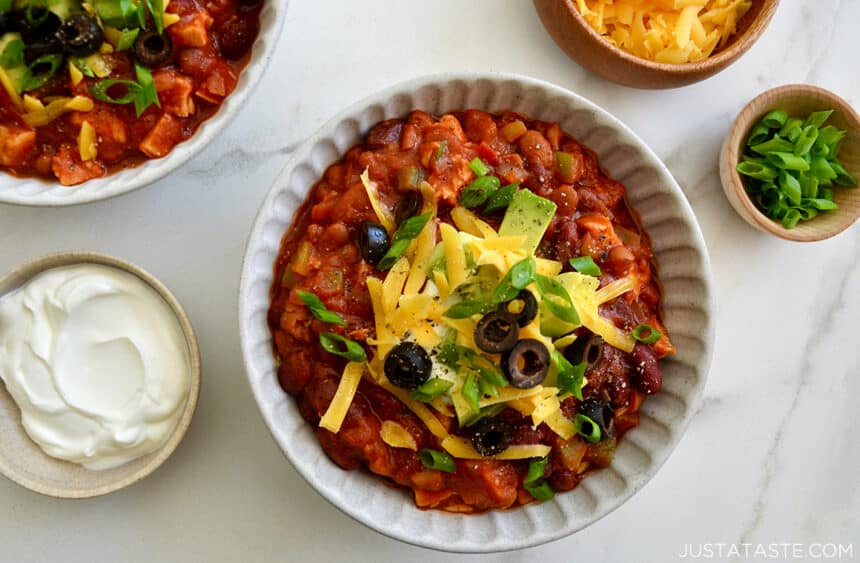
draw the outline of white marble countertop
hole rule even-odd
[[[753,230],[732,212],[719,186],[717,152],[732,119],[746,102],[765,89],[785,83],[810,82],[830,89],[859,104],[860,4],[857,0],[784,0],[767,32],[748,54],[720,75],[698,84],[673,91],[636,91],[595,78],[568,60],[545,33],[529,0],[432,0],[292,0],[283,39],[267,76],[234,123],[204,152],[164,181],[126,196],[72,209],[34,209],[0,205],[0,270],[4,271],[29,258],[60,249],[91,249],[131,260],[158,276],[184,304],[199,334],[204,368],[203,389],[197,415],[182,446],[156,474],[127,490],[99,499],[69,502],[41,497],[0,478],[0,561],[43,561],[444,561],[454,557],[408,546],[373,533],[327,504],[295,473],[266,431],[245,381],[237,331],[237,295],[240,264],[253,216],[291,148],[342,108],[384,86],[426,73],[460,70],[510,71],[552,81],[595,101],[630,125],[663,158],[685,191],[701,223],[713,264],[718,316],[715,355],[701,408],[674,454],[649,485],[617,511],[573,537],[522,552],[461,559],[503,561],[669,561],[688,551],[731,555],[729,544],[747,543],[751,560],[758,544],[800,544],[814,558],[814,544],[840,543],[860,560],[860,419],[855,408],[860,391],[860,348],[856,339],[860,306],[860,225],[828,241],[805,245],[784,242]],[[778,561],[799,555],[795,547],[776,547]]]

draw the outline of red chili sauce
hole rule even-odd
[[[403,194],[398,188],[399,171],[417,165],[438,194],[439,218],[448,223],[460,189],[474,177],[467,164],[478,155],[504,183],[522,182],[523,186],[559,206],[536,255],[565,262],[570,258],[589,254],[602,269],[601,285],[634,273],[642,281],[637,295],[632,291],[601,307],[601,314],[627,331],[644,322],[660,329],[663,335],[656,343],[628,354],[607,345],[599,363],[588,372],[584,398],[601,398],[614,408],[612,436],[593,445],[576,436],[566,442],[543,424],[533,429],[530,420],[509,407],[497,416],[515,426],[513,444],[544,444],[552,446],[544,476],[556,492],[573,489],[589,469],[608,466],[619,438],[639,422],[639,408],[646,394],[658,391],[661,381],[656,359],[674,351],[659,316],[661,294],[652,266],[654,259],[651,244],[625,200],[625,187],[602,173],[595,153],[562,132],[558,124],[534,121],[509,111],[496,115],[470,110],[437,118],[417,110],[404,120],[388,120],[374,127],[363,144],[350,149],[343,160],[329,167],[311,191],[284,237],[277,261],[268,317],[281,386],[296,399],[303,417],[316,428],[337,388],[346,360],[323,351],[318,342],[319,333],[334,330],[361,343],[375,335],[373,311],[366,283],[368,276],[384,279],[385,275],[363,259],[356,241],[360,223],[377,220],[359,176],[366,168],[380,190],[382,200],[393,209]],[[338,434],[318,427],[317,434],[325,452],[344,469],[364,468],[394,484],[412,489],[417,506],[466,513],[518,506],[534,500],[523,484],[529,461],[457,460],[454,474],[423,468],[416,451],[388,446],[380,437],[381,422],[391,420],[406,428],[420,448],[441,449],[438,440],[412,412],[392,394],[364,378]],[[344,329],[317,321],[297,295],[296,290],[315,292],[329,309],[340,314],[348,323]],[[564,182],[558,176],[554,161],[555,150],[572,154],[572,168]],[[501,129],[520,119],[528,129],[509,142]],[[578,401],[570,397],[562,402],[562,413],[570,419],[575,415]],[[455,418],[437,416],[449,433],[460,434]],[[498,229],[502,212],[480,217]],[[652,365],[646,374],[636,370],[642,356]]]
[[[247,64],[252,46],[259,30],[259,16],[263,0],[171,0],[166,12],[180,16],[180,20],[165,29],[173,41],[173,53],[167,62],[151,70],[161,107],[152,105],[137,118],[133,104],[117,105],[94,99],[94,110],[86,112],[72,111],[36,128],[27,125],[4,88],[0,87],[0,169],[23,177],[34,176],[57,180],[64,185],[73,185],[139,165],[149,159],[166,156],[175,145],[191,137],[199,126],[213,115],[227,96],[235,89],[240,71]],[[74,86],[65,63],[47,84],[29,94],[41,100],[57,96],[71,97],[77,95],[92,98],[90,87],[104,78],[85,78]],[[113,69],[108,79],[135,80],[134,59],[129,50],[102,55]],[[84,120],[96,130],[98,153],[95,159],[82,161],[78,145],[78,138]]]

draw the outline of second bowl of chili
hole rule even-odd
[[[47,10],[37,0],[14,0],[0,12],[0,202],[28,205],[64,206],[99,200],[137,189],[163,177],[199,152],[235,115],[259,80],[278,40],[287,5],[286,0],[231,0],[207,4],[194,0],[119,2],[112,0],[83,3],[73,0],[51,4]]]

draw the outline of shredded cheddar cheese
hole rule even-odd
[[[39,127],[44,126],[63,114],[73,111],[89,112],[95,107],[92,99],[82,96],[76,96],[72,98],[63,97],[55,99],[41,109],[25,113],[23,119],[32,127]]]
[[[323,428],[335,433],[339,431],[354,397],[364,370],[364,363],[349,362],[345,368],[334,397],[326,412],[321,419],[319,425]]]
[[[751,0],[577,0],[576,6],[590,26],[614,44],[639,57],[663,63],[678,64],[703,60],[725,45],[736,31],[737,23],[752,6]]]
[[[375,182],[370,179],[369,173],[369,169],[365,169],[360,178],[370,201],[372,207],[380,223],[389,233],[393,233],[396,227],[392,211],[383,203],[379,197],[379,193]]]
[[[504,451],[491,457],[492,459],[503,460],[510,460],[536,458],[545,457],[551,451],[551,447],[547,445],[537,444],[533,445],[511,445]],[[468,440],[454,436],[449,436],[442,440],[442,447],[455,458],[466,459],[487,459],[487,457],[479,454]]]
[[[97,136],[95,130],[88,121],[84,121],[82,124],[78,140],[78,145],[80,156],[83,162],[95,159],[97,156]]]
[[[390,446],[397,448],[403,448],[417,451],[417,445],[414,438],[403,426],[396,422],[388,420],[384,420],[381,426],[380,436],[384,442]]]

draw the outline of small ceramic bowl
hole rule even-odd
[[[729,40],[727,45],[703,61],[680,64],[668,64],[655,62],[638,57],[616,46],[596,32],[583,17],[576,6],[576,0],[534,0],[534,4],[545,28],[556,43],[571,59],[592,72],[614,82],[628,86],[645,89],[663,89],[680,87],[703,80],[725,69],[753,46],[768,25],[780,0],[755,0],[750,9],[737,23],[737,31]]]
[[[720,158],[720,173],[723,190],[735,211],[748,223],[759,230],[790,241],[807,242],[822,240],[834,236],[851,226],[860,216],[860,188],[848,189],[834,188],[833,193],[838,209],[820,213],[810,221],[802,221],[792,229],[785,229],[781,223],[764,215],[750,198],[742,179],[736,168],[742,155],[749,131],[765,114],[774,109],[783,109],[793,116],[804,117],[815,111],[834,109],[834,114],[825,122],[847,132],[838,157],[846,169],[856,177],[860,177],[860,117],[850,104],[835,94],[820,87],[803,84],[783,86],[764,92],[750,102],[737,117],[724,142]]]
[[[358,521],[386,535],[417,545],[453,552],[491,552],[524,548],[557,539],[584,528],[621,505],[653,477],[677,444],[692,417],[706,379],[713,343],[714,317],[709,260],[700,229],[685,196],[662,162],[631,130],[600,107],[570,91],[538,80],[512,74],[437,74],[387,88],[341,112],[296,150],[262,204],[248,243],[242,273],[239,302],[239,327],[246,372],[255,398],[268,428],[296,470],[327,500]],[[663,318],[679,353],[661,361],[664,389],[643,403],[640,425],[625,435],[610,467],[589,474],[575,490],[556,495],[551,501],[474,516],[418,509],[409,491],[396,489],[364,471],[344,471],[324,454],[313,426],[304,421],[296,401],[280,388],[267,319],[274,268],[283,236],[309,192],[328,166],[338,161],[381,120],[406,117],[415,108],[437,115],[470,108],[493,112],[513,109],[533,119],[560,123],[562,129],[594,150],[610,176],[627,186],[629,203],[637,210],[652,239],[664,289]]]
[[[144,187],[161,179],[180,167],[199,153],[225,128],[246,104],[265,71],[281,36],[289,0],[266,0],[260,15],[260,29],[248,63],[240,74],[236,88],[225,100],[212,117],[203,122],[191,138],[177,145],[163,158],[147,160],[139,166],[112,174],[103,178],[93,179],[76,186],[64,186],[55,181],[38,178],[19,178],[0,170],[0,202],[20,205],[56,207],[82,204],[111,198]]]
[[[133,264],[105,255],[87,252],[62,252],[38,258],[23,264],[0,278],[0,295],[13,291],[41,272],[53,268],[87,263],[110,266],[137,276],[156,291],[174,312],[185,337],[191,369],[191,382],[189,394],[182,414],[172,435],[160,449],[116,468],[99,471],[89,470],[80,465],[53,458],[44,453],[28,436],[21,423],[20,411],[0,381],[0,474],[33,491],[56,498],[88,498],[107,494],[124,488],[139,481],[153,472],[169,457],[181,442],[190,424],[197,405],[201,380],[200,356],[195,335],[190,321],[179,303],[169,290],[150,274]]]

